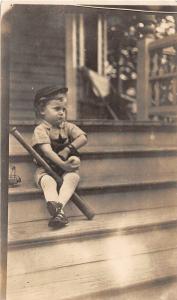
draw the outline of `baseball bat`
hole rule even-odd
[[[53,170],[43,158],[36,152],[34,148],[27,143],[16,127],[12,127],[14,128],[10,129],[10,132],[18,141],[32,156],[37,162],[37,163],[45,169],[47,173],[51,175],[57,182],[59,185],[60,187],[62,183],[62,180],[58,174],[54,171]],[[93,219],[94,215],[94,213],[90,207],[81,199],[79,195],[75,192],[72,197],[71,199],[73,202],[88,219],[89,220]]]

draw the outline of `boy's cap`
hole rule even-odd
[[[48,86],[50,87],[41,88],[43,89],[38,90],[35,96],[34,104],[36,104],[41,100],[49,100],[62,94],[66,94],[68,92],[68,88],[66,87],[52,86]]]

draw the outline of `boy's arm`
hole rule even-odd
[[[71,151],[72,147],[77,150],[83,146],[87,143],[87,138],[85,134],[83,134],[81,135],[74,140],[72,142],[69,146],[66,146],[63,150],[58,153],[58,155],[59,155],[65,159],[67,159],[72,150]]]
[[[83,146],[87,143],[87,138],[85,134],[83,134],[78,137],[73,141],[72,142],[71,144],[76,150],[82,147]]]
[[[63,161],[52,149],[50,144],[40,144],[39,147],[46,157],[48,158],[58,166],[62,168],[63,170],[68,171],[72,171],[76,169],[77,167],[73,165],[72,164],[72,163],[67,161]]]

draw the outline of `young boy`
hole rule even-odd
[[[68,224],[68,220],[63,211],[64,207],[70,199],[76,188],[80,179],[78,170],[80,165],[79,152],[76,150],[85,145],[87,141],[87,137],[85,132],[75,125],[66,121],[67,107],[67,96],[68,88],[61,88],[57,86],[53,86],[51,87],[47,87],[40,90],[36,93],[34,104],[37,117],[40,119],[40,124],[35,128],[32,140],[32,145],[36,151],[40,154],[58,175],[62,177],[63,182],[58,193],[57,183],[54,178],[45,171],[42,167],[38,166],[36,171],[35,178],[36,183],[42,188],[47,204],[47,209],[52,217],[49,221],[48,226],[58,228]]]

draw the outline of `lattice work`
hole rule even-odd
[[[175,34],[174,38],[170,37],[170,39],[163,39],[163,41],[155,41],[150,44],[149,49],[149,56],[150,60],[149,67],[149,79],[148,77],[149,83],[149,111],[150,115],[177,115],[177,38]]]
[[[170,79],[168,78],[164,80],[154,80],[151,84],[150,89],[151,87],[151,104],[152,106],[165,105],[172,105],[176,104],[175,89],[176,91],[176,83],[175,79]]]

